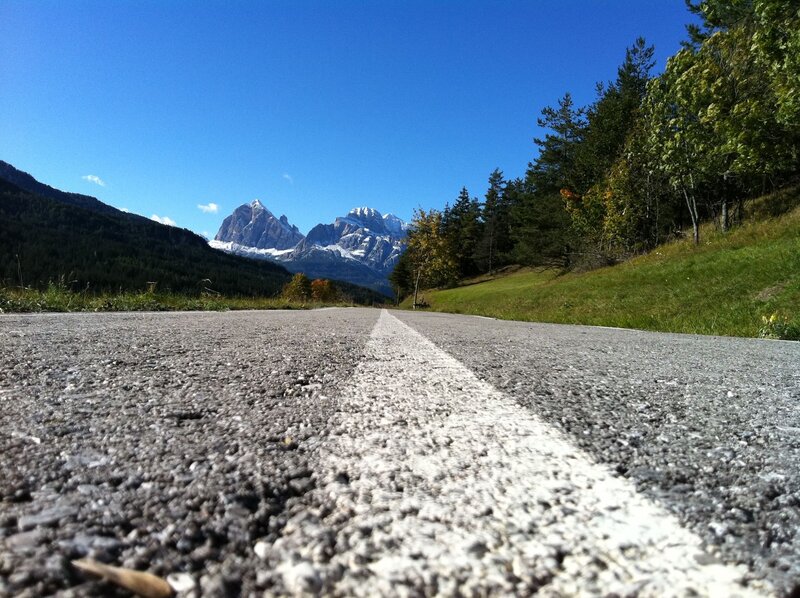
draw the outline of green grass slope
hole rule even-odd
[[[552,271],[522,271],[489,281],[463,285],[455,289],[428,291],[422,294],[433,310],[529,321],[600,325],[663,331],[738,336],[764,335],[785,338],[800,337],[800,207],[776,214],[800,203],[800,189],[794,188],[754,202],[748,222],[725,234],[706,226],[698,248],[688,239],[669,243],[648,254],[618,265],[588,272],[559,275]]]

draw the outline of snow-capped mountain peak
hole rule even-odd
[[[368,220],[377,217],[381,217],[381,213],[372,208],[366,207],[358,207],[351,209],[347,216],[357,219],[363,219]]]
[[[387,278],[402,253],[408,224],[392,214],[383,215],[372,207],[358,207],[350,210],[346,216],[336,218],[333,223],[315,225],[304,238],[284,215],[277,218],[257,200],[238,208],[225,220],[211,245],[222,250],[247,256],[275,259],[294,272],[301,271],[312,277],[339,279],[370,287],[387,293],[391,292]]]
[[[294,248],[304,237],[295,226],[290,225],[285,216],[277,218],[257,199],[248,204],[243,204],[224,220],[214,240],[226,243],[233,243],[239,246],[261,249],[269,249],[284,250]]]
[[[380,212],[372,208],[366,207],[358,207],[351,210],[342,220],[347,221],[360,228],[365,228],[379,234],[386,233],[383,218]]]
[[[387,230],[396,235],[405,236],[409,225],[403,220],[391,213],[383,215],[384,224]]]

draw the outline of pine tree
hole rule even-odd
[[[585,111],[574,107],[571,96],[568,92],[559,102],[557,108],[546,107],[538,121],[539,126],[550,129],[545,136],[534,140],[539,147],[539,155],[535,162],[529,164],[525,179],[516,188],[515,201],[510,210],[510,236],[514,244],[514,254],[518,262],[528,265],[540,265],[568,267],[573,244],[570,223],[561,194],[562,190],[573,194],[574,189],[582,188],[582,174],[577,166],[578,147],[585,137],[586,128]]]
[[[575,167],[578,172],[575,178],[581,183],[569,189],[582,196],[591,186],[601,182],[608,173],[612,165],[621,155],[626,141],[636,124],[642,102],[645,96],[651,70],[654,64],[653,58],[654,48],[647,45],[644,39],[639,37],[633,46],[627,49],[625,59],[618,69],[616,80],[607,85],[598,84],[597,90],[598,94],[597,100],[586,111],[586,124],[583,137],[577,145]]]
[[[483,227],[481,239],[476,249],[475,259],[481,271],[492,273],[500,261],[500,248],[506,249],[509,241],[508,226],[508,212],[505,200],[505,183],[502,171],[495,169],[488,178],[489,186],[485,196],[482,212],[482,219]]]
[[[462,278],[472,276],[479,272],[475,262],[475,255],[479,241],[482,235],[481,216],[481,209],[478,200],[470,197],[468,190],[464,186],[452,208],[446,208],[443,218],[445,235],[447,236],[453,251],[458,270],[458,276]]]
[[[539,154],[535,162],[529,164],[526,174],[526,183],[538,193],[547,193],[566,188],[574,190],[583,187],[577,164],[577,148],[584,138],[586,131],[585,109],[575,107],[571,96],[568,92],[558,103],[557,108],[547,107],[542,110],[542,116],[537,121],[539,126],[550,130],[543,138],[535,138],[534,142],[539,148]]]
[[[413,257],[406,251],[399,258],[389,276],[389,280],[395,293],[395,299],[398,304],[404,298],[413,290],[414,284],[411,259]]]

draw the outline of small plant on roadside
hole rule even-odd
[[[70,311],[73,301],[77,295],[71,291],[71,287],[76,281],[69,281],[63,274],[55,280],[50,280],[46,289],[40,296],[42,304],[42,308],[47,311]]]
[[[762,326],[759,332],[759,338],[765,338],[788,340],[800,340],[800,323],[791,321],[785,316],[781,316],[777,313],[773,313],[769,317],[765,316],[762,317]]]

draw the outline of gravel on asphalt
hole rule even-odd
[[[83,314],[0,316],[0,595],[38,596],[56,593],[85,596],[114,594],[116,588],[78,572],[69,561],[83,557],[165,576],[183,574],[202,594],[245,594],[267,590],[270,579],[260,575],[261,561],[252,548],[257,540],[273,540],[286,521],[286,511],[315,485],[309,458],[327,434],[329,400],[362,357],[364,344],[379,313],[375,311],[326,310],[314,312],[261,312],[154,314]]]

